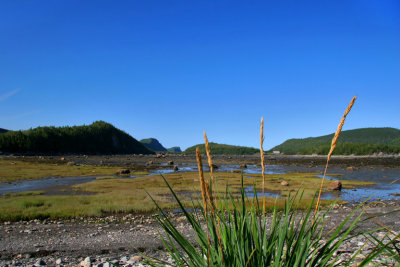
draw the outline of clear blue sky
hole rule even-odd
[[[203,142],[202,135],[204,129],[212,142],[259,147],[259,118],[265,117],[265,150],[290,138],[316,136],[334,132],[347,105],[354,95],[358,95],[358,99],[343,129],[386,126],[400,129],[400,1],[372,1],[138,1],[37,1],[3,0],[0,4],[0,128],[16,130],[49,125],[57,126],[89,124],[97,120],[107,121],[138,139],[156,137],[166,148],[177,145],[183,148]]]

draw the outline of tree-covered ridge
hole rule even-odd
[[[182,151],[180,147],[178,146],[173,146],[175,147],[168,148],[167,151],[171,153],[181,153]]]
[[[163,151],[167,151],[167,150],[157,139],[153,138],[146,138],[148,139],[144,139],[140,140],[141,143],[148,148],[154,151],[159,152]]]
[[[228,145],[224,144],[212,143],[213,142],[209,143],[210,149],[212,154],[220,154],[241,155],[250,155],[254,154],[259,153],[259,150],[255,148],[240,146]],[[194,154],[196,150],[196,146],[200,148],[201,153],[206,153],[205,150],[205,145],[203,144],[199,144],[188,148],[183,152],[189,154]]]
[[[365,155],[382,152],[387,154],[396,153],[400,153],[400,130],[393,128],[362,128],[358,129],[342,131],[339,137],[337,146],[335,149],[334,154],[341,155],[348,155],[352,154],[359,155]],[[279,145],[271,149],[270,151],[279,151],[284,154],[327,154],[329,151],[331,142],[334,134],[329,135],[299,139],[290,139]]]
[[[3,133],[10,131],[2,128],[1,128],[0,129],[0,134]]]
[[[19,152],[48,153],[75,153],[98,154],[151,154],[153,153],[134,138],[110,124],[103,121],[96,121],[90,125],[67,127],[39,127],[23,131],[10,131],[0,135],[0,151],[7,152]]]

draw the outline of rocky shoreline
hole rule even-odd
[[[100,218],[81,218],[61,221],[43,220],[38,220],[14,222],[5,222],[0,225],[0,266],[38,266],[42,265],[59,266],[144,266],[144,255],[161,258],[172,263],[172,259],[167,254],[159,237],[160,228],[156,222],[153,215],[129,215],[116,215]],[[400,233],[400,224],[398,211],[400,207],[400,203],[396,201],[386,201],[364,204],[365,213],[362,217],[375,216],[384,213],[388,214],[378,218],[380,222],[393,231],[391,235]],[[344,261],[350,259],[354,252],[363,246],[361,255],[356,257],[360,261],[371,252],[372,246],[365,237],[359,236],[354,239],[345,243],[338,251]],[[337,205],[328,216],[327,229],[339,224],[354,208],[355,204],[349,205]],[[183,214],[179,212],[170,212],[169,215],[182,233],[193,241],[193,234]],[[380,227],[374,220],[368,220],[359,224],[361,231]],[[374,234],[381,239],[387,232],[383,229]],[[393,266],[394,262],[389,261],[384,265]],[[384,260],[383,256],[376,260]]]
[[[196,163],[196,159],[195,155],[189,154],[166,154],[148,155],[49,155],[38,156],[18,155],[0,155],[0,157],[10,160],[21,160],[39,162],[61,163],[72,162],[77,164],[96,165],[127,166],[139,169],[148,168],[155,168],[167,163],[172,162],[179,164],[186,163]],[[347,167],[352,166],[356,167],[369,166],[396,167],[400,167],[400,155],[363,156],[343,156],[333,155],[330,161],[330,166],[343,166]],[[276,164],[289,165],[322,166],[326,164],[326,156],[318,155],[266,155],[265,160],[266,164],[271,165]],[[259,155],[213,155],[213,164],[249,164],[260,165],[260,160]]]

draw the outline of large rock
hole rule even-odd
[[[243,169],[247,168],[247,165],[246,164],[240,164],[240,168],[245,168]]]
[[[128,169],[120,169],[116,171],[116,174],[119,175],[123,175],[130,174],[130,170]]]
[[[328,185],[328,189],[331,190],[336,190],[341,191],[342,187],[342,183],[339,181],[334,181],[329,184]]]
[[[289,186],[289,183],[286,181],[282,181],[281,184],[283,186]]]

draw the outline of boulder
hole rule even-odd
[[[289,183],[286,181],[282,181],[281,184],[283,186],[289,186]]]
[[[168,163],[166,164],[170,165],[174,165],[174,162],[172,161],[168,161]]]
[[[176,166],[175,165],[173,169],[175,172],[179,170],[180,169]]]
[[[120,169],[116,171],[116,174],[119,175],[123,175],[130,174],[130,170],[128,169]]]
[[[240,164],[240,168],[245,168],[243,169],[247,168],[247,165],[246,164]]]
[[[328,189],[331,190],[336,190],[341,191],[342,187],[342,183],[339,181],[334,181],[329,184],[328,185]]]

